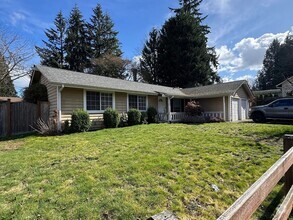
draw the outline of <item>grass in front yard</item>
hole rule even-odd
[[[0,142],[0,216],[4,218],[53,219],[145,219],[157,213],[167,209],[173,211],[182,219],[213,219],[220,215],[231,204],[282,155],[282,135],[286,133],[293,133],[293,126],[244,123],[221,123],[219,124],[189,125],[179,124],[163,124],[145,125],[52,137],[40,137],[34,136]],[[212,187],[212,183],[220,189],[217,193]]]

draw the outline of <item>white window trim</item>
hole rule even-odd
[[[138,96],[142,96],[146,97],[146,109],[144,110],[139,110],[138,107],[138,105],[136,109],[140,111],[141,112],[146,112],[148,108],[148,95],[142,94],[133,94],[135,93],[131,94],[133,93],[128,93],[127,96],[127,113],[130,109],[129,108],[129,97],[130,95],[137,96],[137,106],[138,104]]]
[[[96,92],[100,93],[100,105],[101,103],[101,93],[107,93],[112,94],[112,109],[115,109],[115,99],[116,101],[115,96],[115,92],[112,92],[100,90],[84,89],[83,92],[83,106],[84,110],[88,112],[88,113],[92,113],[93,114],[97,113],[99,114],[104,113],[105,110],[87,110],[87,94],[86,96],[87,91],[92,92]]]

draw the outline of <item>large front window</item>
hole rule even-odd
[[[172,99],[171,100],[171,112],[184,112],[184,109],[187,104],[190,100],[188,99],[180,99],[174,98]]]
[[[113,100],[112,93],[104,93],[91,91],[87,91],[86,94],[86,109],[89,111],[102,111],[109,107],[113,108]]]
[[[129,103],[129,109],[133,109],[131,108],[137,109],[141,111],[146,111],[147,107],[147,97],[145,96],[133,95],[129,95],[129,101],[128,99]]]

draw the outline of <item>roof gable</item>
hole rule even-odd
[[[246,92],[250,98],[254,97],[250,89],[246,80],[241,80],[239,81],[235,81],[224,83],[220,83],[206,86],[196,87],[184,89],[182,91],[186,94],[190,96],[193,96],[197,98],[202,98],[217,97],[231,95],[235,95],[236,92],[243,86]]]

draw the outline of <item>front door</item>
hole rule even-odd
[[[163,113],[167,113],[167,101],[166,97],[158,97],[158,113],[162,113],[163,115]]]
[[[158,120],[161,121],[168,121],[167,108],[167,98],[165,97],[158,97]]]

